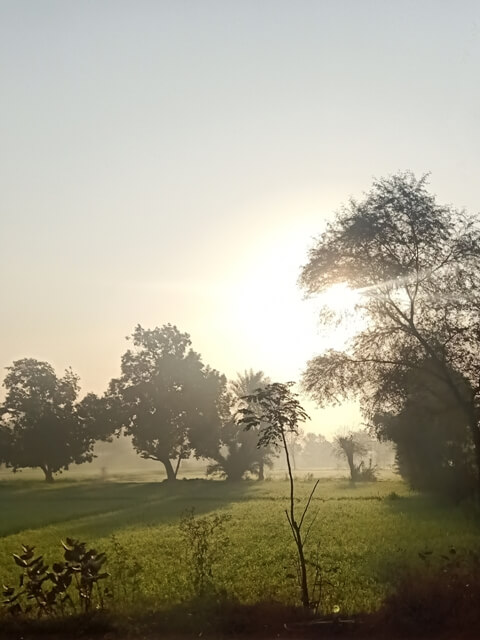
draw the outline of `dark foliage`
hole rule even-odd
[[[310,361],[303,380],[304,388],[322,405],[350,396],[360,397],[363,411],[370,420],[377,413],[399,413],[405,405],[406,397],[401,379],[428,359],[436,364],[427,374],[441,380],[448,389],[469,430],[474,449],[477,483],[480,489],[480,326],[478,319],[480,308],[480,230],[479,219],[447,206],[442,206],[426,191],[426,177],[417,180],[411,173],[401,173],[376,182],[361,202],[353,200],[342,209],[312,249],[301,277],[301,284],[311,294],[319,293],[335,283],[345,282],[360,293],[358,307],[365,319],[365,326],[343,352],[330,351]]]
[[[224,401],[226,380],[223,376],[202,363],[200,355],[190,348],[191,343],[189,335],[181,332],[174,326],[168,325],[150,330],[137,326],[131,338],[133,345],[122,357],[121,378],[111,380],[106,400],[109,404],[117,429],[124,427],[126,435],[131,435],[134,448],[142,457],[159,461],[165,466],[168,481],[175,480],[182,460],[192,455],[211,457],[218,448],[221,406]]]
[[[15,471],[25,467],[41,468],[48,482],[53,481],[53,474],[66,469],[73,463],[89,462],[94,458],[93,449],[96,440],[108,437],[102,430],[97,431],[98,423],[92,419],[91,413],[85,410],[89,397],[80,403],[75,402],[79,391],[78,378],[71,370],[67,370],[63,378],[58,378],[50,364],[30,358],[15,361],[9,368],[3,384],[6,389],[5,401],[0,408],[1,415],[0,438],[0,459]]]
[[[379,435],[394,442],[397,450],[396,458],[398,468],[403,478],[415,489],[435,492],[459,500],[472,494],[475,489],[475,459],[472,438],[465,415],[459,408],[449,388],[440,377],[436,378],[426,371],[436,365],[427,359],[421,366],[408,372],[402,379],[405,396],[403,407],[398,413],[376,414],[373,421]]]
[[[381,625],[390,626],[406,635],[441,637],[463,637],[476,637],[480,620],[478,605],[480,594],[480,556],[475,552],[460,554],[452,547],[443,556],[435,557],[430,551],[418,553],[424,565],[415,569],[401,571],[393,591],[384,604],[378,615]]]
[[[238,410],[247,406],[245,399],[247,395],[265,387],[269,382],[262,371],[254,372],[250,370],[238,375],[236,380],[229,382],[228,406],[219,435],[219,448],[214,455],[215,463],[209,466],[207,472],[225,477],[229,481],[240,481],[247,473],[256,474],[259,480],[264,480],[265,467],[271,467],[276,453],[272,446],[258,447],[260,426],[247,430],[236,419],[235,414]],[[255,412],[255,407],[251,405],[251,409]]]
[[[87,550],[86,543],[68,538],[62,544],[64,551],[64,561],[54,563],[51,568],[45,562],[42,555],[35,556],[35,547],[23,545],[21,554],[13,554],[14,561],[21,570],[18,589],[4,584],[3,591],[3,605],[11,615],[30,615],[41,616],[64,615],[68,612],[76,612],[78,608],[83,613],[90,612],[97,596],[97,606],[103,607],[103,594],[98,582],[108,577],[108,573],[101,571],[107,556],[92,549]],[[72,598],[72,591],[76,592],[77,598]]]

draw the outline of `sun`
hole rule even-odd
[[[226,305],[224,310],[231,328],[236,336],[235,344],[228,347],[236,350],[236,359],[243,359],[245,368],[258,368],[274,378],[288,380],[297,380],[304,370],[307,361],[328,349],[342,350],[356,328],[355,309],[360,296],[345,283],[335,284],[319,296],[306,300],[298,286],[297,279],[298,269],[292,268],[291,262],[277,254],[264,254],[255,260],[235,280],[231,281],[229,295],[224,301]],[[338,319],[333,324],[322,323],[322,313],[326,308]]]
[[[339,316],[345,316],[357,313],[358,306],[361,300],[361,293],[355,290],[350,288],[346,282],[341,282],[331,286],[317,297],[317,302],[320,307],[324,307],[333,313]]]

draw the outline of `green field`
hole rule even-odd
[[[179,521],[187,509],[193,507],[199,516],[222,512],[232,516],[225,526],[229,541],[212,570],[217,588],[243,603],[274,600],[289,604],[298,602],[298,588],[293,577],[295,553],[284,511],[288,503],[288,483],[280,479],[262,483],[246,481],[236,484],[196,479],[179,481],[173,487],[164,483],[79,481],[61,480],[50,486],[34,481],[17,480],[0,482],[0,579],[5,583],[17,583],[18,571],[10,556],[24,543],[33,544],[50,562],[61,558],[60,540],[68,536],[83,540],[108,553],[107,569],[111,574],[117,604],[123,608],[147,610],[167,607],[192,597],[192,575],[185,546],[180,534]],[[310,513],[319,512],[310,533],[309,550],[316,551],[331,585],[324,589],[323,607],[325,611],[337,604],[345,613],[376,610],[404,567],[421,563],[418,553],[427,550],[444,555],[452,546],[460,553],[478,546],[479,523],[465,507],[455,507],[409,491],[400,480],[388,480],[352,487],[345,479],[321,479]],[[299,507],[312,486],[312,480],[297,479]]]

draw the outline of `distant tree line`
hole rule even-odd
[[[6,390],[5,400],[0,407],[0,461],[15,471],[24,468],[40,468],[47,482],[53,482],[54,474],[68,469],[70,465],[91,462],[94,458],[94,447],[97,442],[109,442],[121,435],[129,436],[136,452],[143,458],[161,463],[169,481],[175,480],[184,461],[193,458],[210,460],[206,472],[236,482],[248,474],[261,480],[265,479],[265,469],[271,468],[278,453],[272,446],[259,446],[259,432],[267,426],[260,422],[258,428],[245,429],[238,419],[239,411],[248,407],[248,396],[271,383],[261,371],[246,371],[230,382],[218,372],[203,364],[200,355],[192,349],[189,335],[168,324],[151,330],[137,326],[129,340],[131,345],[121,358],[121,376],[110,381],[107,391],[101,396],[89,393],[79,401],[79,378],[69,369],[62,378],[58,377],[50,364],[30,358],[15,361],[8,369],[3,384]],[[299,432],[289,443],[293,467],[308,467],[335,466],[335,445],[319,434]],[[374,440],[370,438],[369,452],[375,447]]]
[[[189,335],[169,324],[150,330],[137,326],[129,339],[131,346],[121,358],[121,376],[111,380],[106,392],[101,396],[90,393],[78,401],[79,378],[69,369],[61,379],[57,376],[50,364],[30,358],[15,361],[8,369],[3,384],[7,395],[0,408],[0,462],[13,469],[38,468],[43,471],[47,482],[53,482],[54,474],[68,469],[70,465],[93,461],[95,442],[108,441],[123,434],[131,437],[133,447],[142,458],[158,461],[163,465],[168,481],[175,480],[183,461],[191,457],[213,460],[208,471],[231,480],[239,480],[248,472],[263,479],[265,466],[270,466],[274,453],[271,449],[258,447],[258,434],[253,430],[248,432],[238,425],[234,415],[244,403],[242,397],[268,381],[261,372],[246,372],[231,384],[217,371],[204,364],[199,354],[192,349]]]

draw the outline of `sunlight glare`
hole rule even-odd
[[[319,295],[317,299],[319,306],[324,307],[333,313],[339,316],[348,316],[354,314],[361,298],[361,293],[350,288],[347,283],[341,282],[331,286],[321,294]]]

